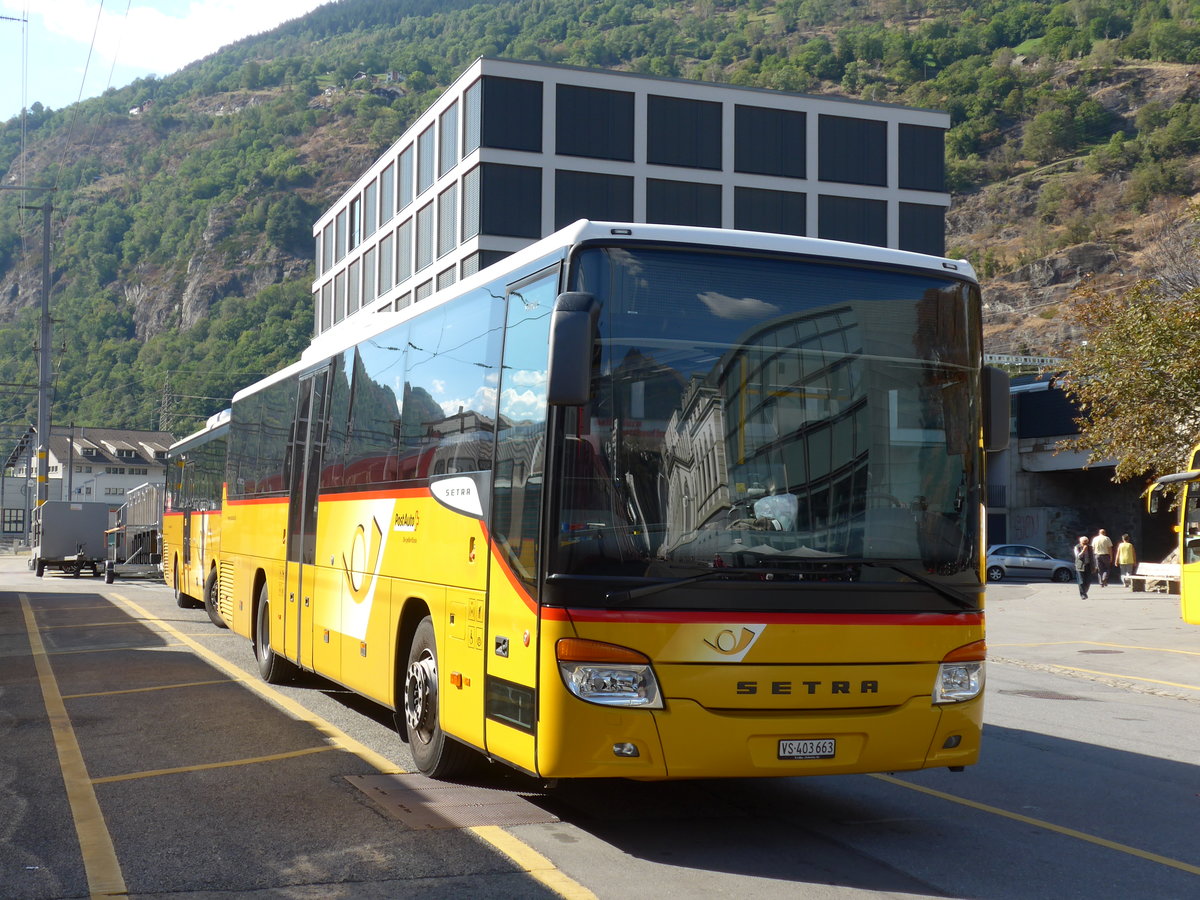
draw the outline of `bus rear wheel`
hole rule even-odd
[[[265,582],[260,590],[254,638],[254,648],[260,674],[264,681],[271,684],[283,684],[293,679],[297,670],[293,663],[277,654],[271,647],[270,638],[271,615],[268,589]]]
[[[410,646],[403,686],[403,708],[410,748],[417,769],[422,774],[432,778],[445,778],[464,773],[473,768],[480,760],[478,753],[446,735],[440,725],[438,694],[439,675],[436,643],[432,619],[427,616],[418,625]]]
[[[209,573],[205,583],[204,606],[206,611],[213,624],[220,628],[228,628],[227,624],[222,617],[218,605],[217,576],[215,569]]]

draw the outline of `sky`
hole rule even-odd
[[[22,71],[27,70],[24,106],[38,102],[55,110],[103,93],[109,87],[120,88],[146,75],[165,76],[244,37],[266,31],[286,21],[300,17],[328,0],[0,0],[0,123],[19,114],[22,104]]]

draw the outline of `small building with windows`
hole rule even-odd
[[[166,451],[175,438],[168,432],[105,428],[55,426],[51,430],[49,445],[47,499],[109,503],[111,517],[125,502],[128,491],[147,483],[164,485],[166,480]],[[36,465],[32,456],[36,437],[21,442],[6,459],[0,508],[0,542],[22,542],[28,538],[32,510],[37,504]]]
[[[943,255],[945,213],[951,201],[945,186],[944,135],[951,122],[948,113],[857,100],[513,60],[482,58],[475,61],[315,223],[314,335],[362,311],[397,309],[418,302],[577,219],[722,227],[820,237]]]

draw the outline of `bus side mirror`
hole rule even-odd
[[[1159,510],[1163,487],[1156,484],[1150,487],[1147,497],[1147,510],[1150,515],[1157,514]]]
[[[556,297],[550,325],[547,400],[550,406],[580,406],[587,403],[590,397],[593,348],[596,338],[600,306],[594,295],[584,292],[564,292]]]
[[[983,443],[985,452],[995,452],[1008,448],[1010,437],[1010,379],[1007,373],[997,367],[986,366],[982,367],[982,397]]]

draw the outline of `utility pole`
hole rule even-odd
[[[51,349],[52,335],[49,302],[50,288],[50,236],[52,205],[48,197],[40,207],[23,207],[29,209],[41,209],[43,224],[42,247],[40,318],[38,349],[38,403],[36,427],[37,433],[37,506],[42,506],[48,499],[49,450],[51,418],[52,382]],[[0,185],[0,189],[45,192],[51,192],[54,188]]]

